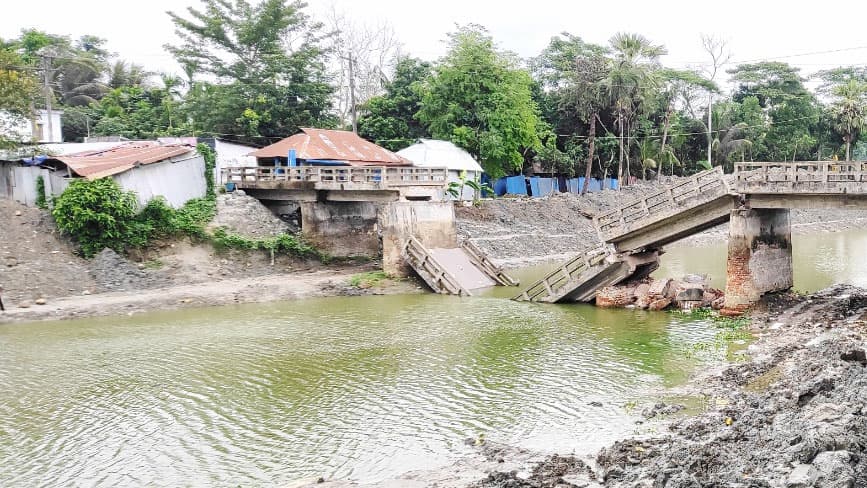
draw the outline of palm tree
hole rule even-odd
[[[835,118],[834,123],[835,129],[841,134],[846,146],[846,161],[851,161],[851,145],[853,141],[857,141],[861,132],[867,125],[867,82],[851,79],[845,83],[834,87],[832,93],[835,99],[832,105],[832,112]]]
[[[664,46],[654,44],[642,35],[630,33],[617,33],[609,42],[614,54],[612,65],[608,78],[608,92],[614,104],[616,112],[616,121],[620,138],[620,157],[618,167],[618,177],[622,179],[630,174],[630,165],[631,127],[637,113],[642,109],[642,105],[652,96],[659,83],[658,71],[660,67],[659,57],[667,53]],[[623,165],[624,154],[626,158],[625,173]],[[627,138],[624,148],[624,135]]]
[[[667,146],[668,135],[675,109],[675,105],[678,101],[691,110],[692,103],[697,91],[719,92],[717,85],[713,82],[692,71],[685,71],[669,69],[660,71],[661,87],[658,99],[662,108],[665,112],[663,123],[663,131],[661,145],[658,152],[662,159],[663,155],[671,164],[671,175],[674,171],[674,164],[677,160],[673,151]],[[664,166],[660,166],[661,173]]]
[[[112,88],[119,88],[125,86],[141,86],[146,85],[148,80],[153,74],[147,71],[143,66],[133,63],[128,63],[122,60],[117,60],[111,66],[108,72],[108,85]]]
[[[736,123],[732,123],[732,118],[728,107],[722,106],[712,112],[712,123],[715,128],[711,146],[714,153],[715,161],[724,166],[729,170],[734,157],[740,154],[741,161],[745,159],[746,150],[752,146],[752,141],[744,137],[746,129],[750,127],[744,122]]]

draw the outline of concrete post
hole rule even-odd
[[[379,253],[379,239],[376,232],[377,214],[377,204],[373,202],[301,202],[302,235],[319,249],[334,257],[376,257]]]
[[[789,289],[793,284],[793,273],[790,220],[788,209],[747,209],[731,211],[725,297],[725,309],[731,312],[742,312],[759,300],[764,293]]]
[[[409,236],[415,236],[426,248],[457,248],[457,238],[453,202],[415,201],[385,203],[380,206],[378,219],[382,237],[383,271],[394,276],[408,276],[411,270],[405,263],[402,255],[404,246]]]

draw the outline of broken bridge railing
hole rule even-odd
[[[789,194],[796,193],[819,194],[837,194],[842,193],[867,194],[867,163],[847,161],[822,161],[818,162],[744,162],[735,164],[735,188],[737,192],[748,194]]]
[[[721,167],[716,168],[698,173],[687,179],[612,210],[598,214],[593,220],[600,239],[607,242],[613,238],[623,235],[647,225],[729,194],[731,190]]]
[[[580,280],[583,273],[601,264],[611,255],[607,246],[601,246],[579,255],[563,264],[513,298],[513,300],[520,301],[551,302],[558,300],[569,285]]]
[[[403,255],[407,262],[431,288],[435,293],[465,296],[473,296],[470,291],[462,287],[456,278],[450,274],[446,267],[437,261],[423,244],[411,235],[404,246]]]
[[[448,169],[442,168],[368,166],[277,166],[256,166],[254,167],[227,167],[222,170],[223,183],[234,182],[242,186],[246,182],[309,182],[321,184],[345,184],[372,185],[389,187],[402,186],[446,186]]]

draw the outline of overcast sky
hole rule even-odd
[[[486,26],[500,45],[525,57],[535,56],[544,48],[551,36],[566,31],[579,35],[587,41],[604,44],[617,31],[638,32],[667,47],[670,54],[663,60],[668,66],[681,67],[709,61],[700,44],[700,33],[714,34],[728,39],[733,61],[780,60],[800,66],[805,74],[840,65],[867,65],[867,2],[855,0],[830,0],[806,3],[788,1],[732,0],[725,2],[704,2],[667,0],[614,2],[571,0],[497,1],[441,0],[421,2],[409,0],[310,0],[311,12],[323,14],[333,5],[349,17],[365,23],[387,22],[392,25],[408,53],[431,61],[444,53],[444,36],[458,23],[476,23]],[[76,37],[87,33],[108,39],[108,48],[122,57],[158,71],[180,71],[172,58],[164,52],[163,45],[176,39],[166,10],[183,11],[187,6],[199,4],[199,0],[79,0],[5,1],[0,18],[0,38],[16,37],[22,28],[34,27],[48,32]]]

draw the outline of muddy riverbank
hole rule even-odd
[[[781,294],[770,298],[752,317],[750,329],[755,339],[741,360],[700,371],[684,385],[668,391],[666,397],[701,399],[702,413],[681,415],[682,405],[661,403],[644,407],[634,435],[589,456],[576,456],[567,452],[551,455],[487,443],[482,439],[468,439],[466,443],[477,445],[475,453],[444,469],[411,473],[377,486],[503,488],[669,487],[678,488],[706,486],[745,487],[867,487],[867,290],[846,285],[837,285],[812,295]],[[358,485],[330,480],[317,486],[340,488]],[[313,486],[312,479],[296,486]]]
[[[674,488],[704,486],[775,487],[867,487],[867,337],[867,290],[839,285],[809,296],[785,295],[773,298],[764,312],[757,312],[752,321],[752,331],[759,339],[749,347],[749,361],[720,368],[699,375],[679,392],[707,397],[709,408],[702,414],[659,424],[657,434],[619,441],[590,459],[551,457],[521,472],[497,470],[472,485],[478,487],[598,486],[611,487],[662,486]]]

